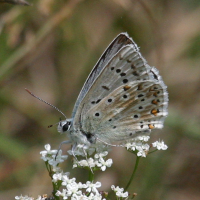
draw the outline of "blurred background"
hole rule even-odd
[[[140,48],[141,52],[151,66],[156,66],[168,87],[169,97],[169,115],[166,119],[164,129],[153,131],[151,141],[162,139],[169,147],[167,151],[161,151],[150,155],[146,158],[142,158],[134,181],[128,191],[138,193],[136,200],[171,200],[177,199],[181,200],[190,199],[195,200],[200,199],[200,102],[200,0],[194,0],[109,0],[69,0],[65,1],[45,0],[28,0],[33,6],[24,6],[8,4],[0,2],[0,125],[1,129],[0,140],[0,199],[9,200],[18,195],[31,195],[35,197],[40,194],[51,194],[52,190],[51,182],[44,163],[40,158],[39,152],[43,150],[45,144],[50,143],[53,149],[57,149],[60,143],[67,139],[65,135],[61,135],[57,132],[56,127],[47,128],[48,125],[57,123],[62,116],[56,110],[32,97],[23,88],[28,88],[35,94],[56,106],[70,118],[75,101],[86,78],[100,56],[111,41],[121,32],[128,32]],[[103,183],[101,190],[109,191],[110,185],[114,184],[124,188],[134,168],[135,157],[123,149],[114,147],[108,156],[113,159],[114,163],[111,169],[97,174],[95,180]],[[87,181],[87,173],[82,169],[71,170],[71,158],[61,166],[65,171],[70,171],[72,177],[76,177],[78,181]],[[66,153],[70,146],[64,145],[62,150]]]

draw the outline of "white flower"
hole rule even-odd
[[[15,199],[18,200],[35,200],[33,199],[38,200],[44,200],[48,197],[43,197],[45,196],[41,197],[43,196],[38,196],[36,199],[32,197],[26,196],[28,195],[24,196],[20,195],[22,196],[16,196]]]
[[[144,142],[148,141],[149,137],[150,136],[140,136],[138,137],[131,143],[130,142],[126,144],[125,143],[125,148],[126,146],[127,150],[132,150],[134,152],[135,150],[139,151],[137,153],[137,156],[143,157],[147,157],[146,156],[150,148],[150,145]],[[152,142],[152,146],[158,149],[159,150],[166,150],[168,148],[166,144],[165,145],[163,141],[157,141],[153,143]]]
[[[79,165],[83,167],[90,166],[91,167],[95,167],[95,163],[93,158],[90,158],[86,160],[82,160],[78,162]]]
[[[131,148],[132,146],[133,145],[129,142],[125,144],[125,146],[127,149],[127,150]]]
[[[71,155],[81,156],[85,157],[86,155],[85,154],[86,150],[88,147],[86,145],[82,144],[78,144],[75,150],[72,152],[72,150],[70,150],[67,152]]]
[[[57,173],[61,173],[62,171],[60,167],[56,166],[52,166],[52,171]]]
[[[62,182],[63,180],[62,185],[65,186],[69,184],[73,184],[76,180],[75,178],[70,179],[68,176],[68,174],[67,176],[66,174],[62,176]]]
[[[137,137],[132,143],[129,142],[124,145],[127,149],[128,150],[130,150],[134,152],[136,151],[137,152],[137,156],[140,157],[146,157],[147,153],[148,152],[150,147],[149,144],[145,143],[147,142],[145,141],[149,139],[149,136],[141,136]]]
[[[86,191],[90,193],[91,192],[95,192],[93,193],[99,194],[98,190],[96,189],[100,187],[101,187],[101,183],[100,182],[96,182],[95,184],[89,181],[86,182],[86,187],[87,187]]]
[[[106,167],[111,167],[112,163],[113,163],[112,159],[108,159],[106,162],[104,159],[105,158],[100,157],[98,161],[100,162],[97,162],[97,166],[101,168],[102,171],[105,171],[106,169]]]
[[[64,173],[63,172],[57,173],[53,174],[53,175],[52,179],[53,177],[52,182],[56,182],[62,180],[63,180],[63,176],[67,176],[68,177],[69,176],[69,172]]]
[[[72,183],[67,185],[66,186],[67,190],[67,194],[70,196],[73,194],[81,195],[82,193],[79,189],[79,184],[78,184],[75,182]]]
[[[83,194],[80,195],[74,194],[71,196],[71,200],[107,200],[104,198],[102,199],[102,196],[99,194],[95,194],[91,193],[89,194],[91,195],[87,196]]]
[[[88,200],[87,196],[82,194],[81,195],[77,194],[72,194],[71,199],[72,200]]]
[[[43,159],[46,163],[47,159],[48,161],[50,156],[50,159],[52,155],[56,155],[57,151],[58,150],[51,150],[51,146],[48,144],[47,144],[44,146],[46,150],[45,151],[41,151],[40,154],[42,155],[41,159]]]
[[[97,166],[101,168],[102,171],[105,171],[106,169],[106,167],[111,167],[112,163],[112,159],[108,159],[106,162],[103,157],[107,156],[108,152],[107,151],[103,151],[105,152],[98,153],[94,155],[94,159],[92,158],[90,158],[86,160],[82,160],[80,161],[74,160],[73,168],[80,166],[83,167],[88,167],[93,168]]]
[[[103,151],[105,152],[100,152],[99,154],[95,154],[98,155],[99,158],[104,157],[108,155],[108,151]]]
[[[142,151],[143,150],[142,145],[142,143],[140,142],[138,142],[135,147],[137,149],[135,150]]]
[[[153,143],[152,142],[152,146],[158,149],[159,150],[165,150],[169,147],[163,142],[165,141],[157,141]]]
[[[15,196],[15,199],[18,200],[34,200],[34,198],[32,197],[26,196],[28,195],[24,196],[20,195],[22,196]]]
[[[94,167],[95,165],[94,160],[91,158],[87,159],[89,160],[82,160],[80,161],[74,160],[73,168],[80,166],[83,167],[89,167],[87,166]]]
[[[139,151],[137,154],[138,157],[146,157],[146,153],[143,151]]]
[[[142,141],[147,142],[150,138],[150,136],[144,136],[146,135],[142,136],[138,136],[137,139]]]
[[[115,194],[119,197],[124,197],[122,198],[128,197],[128,192],[122,193],[118,192]]]
[[[73,199],[77,199],[75,198],[79,199],[78,196],[79,198],[82,194],[82,191],[78,190],[85,184],[79,183],[77,185],[77,183],[73,181],[66,185],[66,189],[63,189],[61,193],[61,191],[57,191],[56,194],[56,196],[62,196],[64,200],[65,199],[68,199],[68,197],[73,196],[72,200]]]
[[[46,151],[45,149],[45,151],[41,151],[40,154],[42,155],[41,159],[42,159],[46,162],[47,160],[49,164],[55,167],[56,165],[57,167],[58,163],[60,163],[67,159],[68,156],[66,155],[62,155],[62,151],[60,149],[59,151],[55,150],[51,150],[51,146],[48,144],[46,145],[45,146]]]
[[[47,197],[44,197],[38,196],[39,197],[35,199],[37,200],[46,200]]]
[[[116,196],[126,198],[124,197],[128,197],[128,192],[123,193],[124,189],[125,188],[119,188],[119,186],[115,187],[116,186],[112,185],[111,188],[116,194]]]
[[[142,147],[143,150],[148,151],[149,151],[150,146],[148,145],[150,144],[143,144]]]
[[[47,144],[44,146],[46,150],[44,151],[42,151],[39,153],[43,155],[41,156],[44,156],[48,154],[52,155],[50,154],[56,154],[57,152],[57,150],[51,150],[51,148],[50,144]]]
[[[69,157],[66,155],[62,155],[62,150],[58,150],[60,151],[55,155],[52,155],[52,156],[51,160],[50,158],[48,162],[50,164],[48,165],[56,166],[60,163],[64,162],[64,160],[65,160]]]
[[[65,199],[63,200],[68,199],[67,190],[68,189],[63,189],[61,193],[59,190],[58,190],[55,195],[58,196],[64,197],[62,198]]]
[[[97,194],[90,193],[90,194],[87,198],[86,200],[107,200],[104,198],[102,199],[101,193],[100,195],[99,193]]]

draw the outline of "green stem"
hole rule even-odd
[[[55,183],[53,183],[53,190],[52,194],[55,200],[60,200],[60,197],[55,195],[57,191],[59,188],[58,189]]]
[[[57,189],[58,191],[61,185],[61,181],[60,180],[60,184],[57,185],[56,183],[52,182],[53,187],[53,191],[52,194],[55,200],[60,200],[60,197],[55,195],[57,191]],[[50,178],[53,179],[52,176],[53,178],[53,173],[52,168],[46,160],[45,164],[49,174]]]
[[[149,154],[154,153],[155,152],[159,150],[156,150],[158,149],[154,150],[150,152],[147,153]]]
[[[90,169],[89,172],[89,180],[91,183],[94,179],[94,171],[93,173]]]
[[[125,190],[126,192],[129,187],[134,177],[136,170],[137,170],[140,158],[141,157],[136,156],[136,161],[135,166],[130,179],[126,187],[125,186]]]

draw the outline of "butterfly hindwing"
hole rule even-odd
[[[109,142],[111,143],[115,141],[122,141],[130,139],[143,132],[143,134],[150,132],[154,128],[162,128],[164,119],[167,114],[167,98],[166,86],[161,82],[157,82],[148,80],[150,81],[139,81],[131,82],[127,84],[120,86],[107,96],[97,105],[87,112],[83,117],[82,121],[83,129],[87,132],[92,133],[98,138],[102,141]]]

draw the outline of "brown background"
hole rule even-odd
[[[156,66],[168,87],[169,95],[169,113],[163,130],[153,131],[152,136],[152,141],[163,139],[170,148],[166,151],[157,152],[141,160],[135,179],[129,191],[138,193],[137,200],[173,200],[200,199],[200,127],[199,123],[200,119],[200,1],[190,0],[144,0],[81,0],[58,1],[48,0],[32,0],[32,6],[23,6],[0,3],[0,125],[1,129],[0,140],[0,199],[14,199],[15,195],[26,194],[36,196],[40,194],[50,194],[52,189],[51,182],[39,153],[45,144],[50,143],[53,149],[57,149],[61,141],[65,140],[67,136],[58,134],[55,127],[48,129],[48,125],[58,122],[61,115],[55,110],[31,97],[23,88],[28,88],[36,94],[59,108],[70,117],[74,103],[85,80],[90,71],[102,53],[115,36],[121,32],[128,32],[140,47],[143,55],[151,66]],[[121,148],[114,148],[109,155],[114,161],[112,168],[95,176],[95,180],[102,181],[102,190],[109,191],[110,185],[114,184],[124,188],[128,180],[135,162],[135,157]],[[78,181],[87,181],[87,175],[84,170],[80,169],[71,170],[71,158],[61,166],[66,171],[71,171],[71,177],[76,177]],[[66,152],[71,146],[66,146],[62,148]]]

